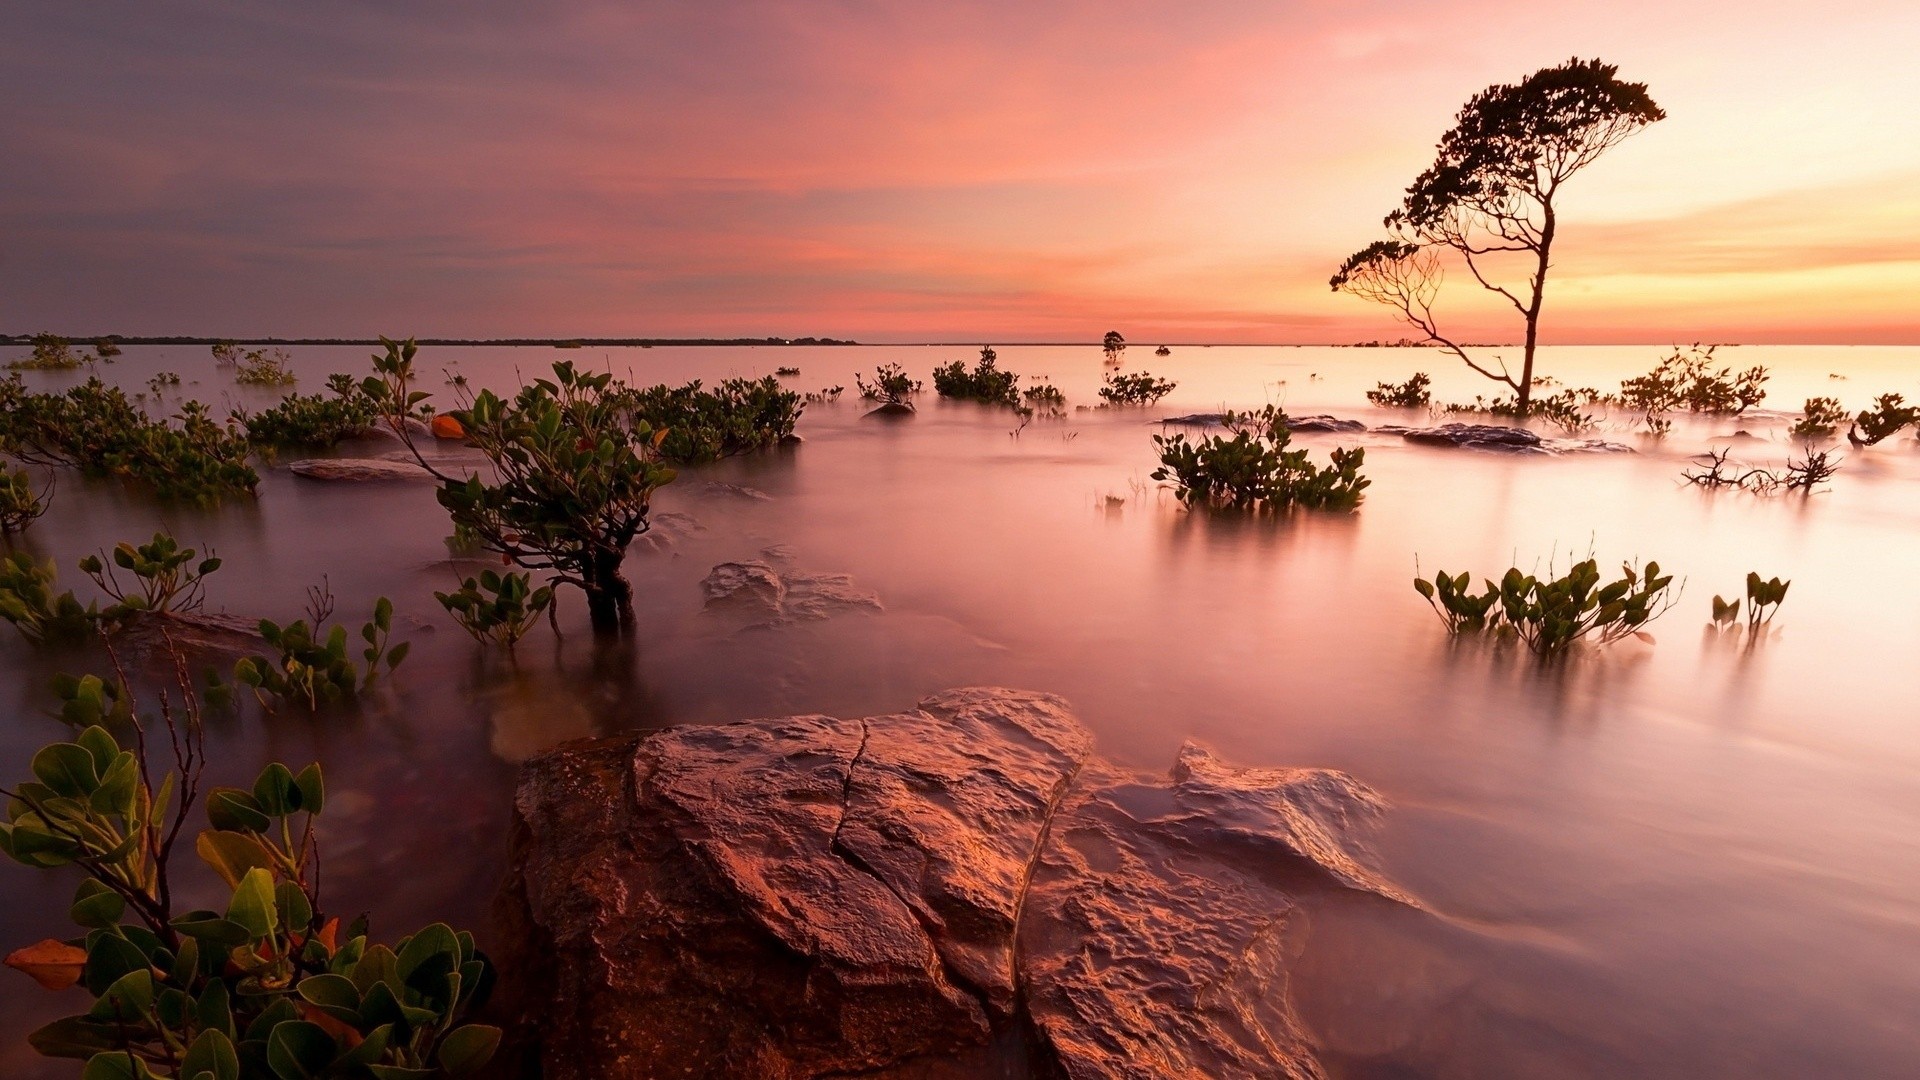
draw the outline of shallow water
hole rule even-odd
[[[1529,458],[1421,448],[1381,435],[1296,437],[1315,451],[1361,443],[1374,484],[1359,514],[1253,521],[1186,512],[1151,483],[1153,418],[1281,401],[1292,411],[1408,423],[1362,402],[1372,381],[1433,369],[1438,398],[1470,397],[1488,386],[1420,350],[1179,347],[1162,359],[1135,345],[1126,363],[1178,379],[1177,393],[1152,411],[1079,411],[1017,431],[1009,413],[925,398],[905,423],[867,421],[857,400],[807,407],[798,448],[686,472],[655,503],[668,550],[630,557],[642,631],[632,643],[596,648],[569,596],[559,642],[542,626],[511,661],[473,646],[430,597],[450,584],[444,517],[427,486],[327,486],[266,468],[258,502],[203,513],[161,506],[69,477],[25,544],[59,560],[67,582],[80,555],[163,526],[224,556],[208,606],[291,619],[322,574],[354,623],[380,594],[393,597],[415,654],[360,716],[228,720],[211,733],[220,770],[237,780],[269,758],[324,761],[334,795],[323,825],[326,892],[337,911],[368,909],[391,936],[433,917],[481,924],[502,866],[515,761],[564,739],[640,727],[801,712],[882,713],[946,686],[987,683],[1056,691],[1071,700],[1111,757],[1159,771],[1189,737],[1241,764],[1337,766],[1378,788],[1393,805],[1370,836],[1378,864],[1439,917],[1414,921],[1329,913],[1307,933],[1292,990],[1338,1076],[1781,1077],[1909,1075],[1920,1056],[1920,765],[1920,587],[1910,550],[1920,530],[1920,455],[1908,435],[1848,458],[1829,491],[1803,499],[1703,493],[1678,482],[1690,455],[1743,427],[1740,455],[1777,464],[1789,451],[1778,414],[1680,424],[1663,444],[1605,431],[1640,452]],[[1408,585],[1415,566],[1494,573],[1591,550],[1604,564],[1649,557],[1686,580],[1682,603],[1638,641],[1546,670],[1509,650],[1453,645]],[[425,349],[418,367],[501,387],[565,358],[654,382],[803,369],[793,386],[812,390],[896,359],[918,376],[966,348]],[[847,573],[882,599],[886,612],[747,632],[703,611],[699,581],[713,565],[782,545],[800,570]],[[1725,350],[1728,363],[1772,365],[1769,407],[1830,393],[1857,409],[1875,392],[1920,390],[1920,349],[1744,348]],[[23,775],[32,748],[57,737],[44,676],[99,663],[34,655],[10,632],[0,639],[0,775]],[[1795,582],[1773,637],[1748,650],[1703,635],[1711,595],[1736,593],[1750,568]],[[71,879],[0,866],[0,944],[64,934]],[[265,403],[272,394],[234,388],[200,347],[135,347],[102,374],[132,388],[173,369],[203,401]],[[70,1076],[67,1065],[37,1065],[20,1038],[35,1023],[81,1007],[79,991],[46,996],[15,978],[0,1036],[0,1075]],[[1052,378],[1074,403],[1092,404],[1102,364],[1096,347],[1003,347],[1003,368]],[[1541,365],[1568,383],[1610,386],[1657,359],[1649,348],[1550,348]],[[364,348],[295,348],[305,390],[331,371],[364,371]],[[30,374],[44,388],[73,377]]]

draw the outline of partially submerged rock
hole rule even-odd
[[[913,416],[916,411],[914,406],[908,402],[888,402],[864,414],[865,418],[892,419],[905,419]]]
[[[1286,425],[1291,432],[1356,432],[1366,430],[1366,425],[1361,421],[1339,418],[1324,413],[1306,416],[1287,416]],[[1182,416],[1164,418],[1157,422],[1163,425],[1198,426],[1223,426],[1231,413],[1196,413]]]
[[[1453,423],[1421,428],[1398,425],[1381,425],[1373,430],[1379,433],[1399,435],[1411,443],[1484,451],[1526,454],[1548,454],[1580,452],[1632,453],[1632,447],[1599,439],[1563,439],[1547,438],[1525,428],[1500,425]]]
[[[846,612],[883,610],[876,595],[855,585],[851,575],[840,573],[812,573],[797,571],[767,560],[750,560],[717,564],[702,583],[708,610],[742,617],[761,625],[826,619]]]
[[[433,476],[415,462],[377,458],[318,458],[293,461],[286,467],[296,476],[317,481],[363,483],[406,482],[433,482]]]
[[[1168,779],[1137,778],[1093,757],[1090,737],[1058,697],[981,687],[936,694],[905,713],[854,720],[809,716],[686,727],[561,748],[528,764],[517,795],[516,866],[502,905],[521,960],[505,985],[545,1078],[907,1076],[992,1041],[1023,1040],[1039,1075],[1146,1078],[1323,1075],[1287,1004],[1281,934],[1303,906],[1335,897],[1405,899],[1355,861],[1345,841],[1348,823],[1381,805],[1369,790],[1342,774],[1318,770],[1234,770],[1189,745]]]

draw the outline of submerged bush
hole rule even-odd
[[[46,512],[51,499],[52,489],[51,481],[37,492],[27,469],[6,470],[0,469],[0,534],[9,536],[22,532]]]
[[[309,618],[283,626],[264,619],[258,624],[259,633],[276,655],[247,657],[235,662],[235,681],[252,689],[262,705],[270,709],[281,703],[303,703],[310,711],[324,704],[353,698],[373,684],[383,668],[390,672],[404,660],[411,645],[406,642],[389,645],[393,604],[384,596],[377,600],[372,618],[359,631],[364,644],[357,662],[351,654],[345,625],[325,626],[332,613],[332,598],[323,586],[310,590]]]
[[[1355,510],[1370,482],[1358,472],[1364,460],[1364,448],[1332,450],[1330,466],[1318,467],[1308,460],[1306,449],[1289,449],[1291,437],[1284,412],[1270,405],[1258,413],[1228,415],[1226,419],[1232,437],[1213,435],[1193,443],[1185,433],[1152,437],[1162,463],[1150,475],[1155,480],[1174,481],[1176,495],[1183,503],[1251,510],[1282,510],[1297,506],[1310,509]]]
[[[1848,418],[1838,399],[1829,397],[1808,398],[1804,403],[1801,417],[1790,427],[1789,434],[1800,439],[1818,439],[1832,436]]]
[[[650,496],[676,475],[660,458],[658,448],[669,435],[632,414],[626,388],[609,373],[581,374],[569,360],[555,363],[553,380],[535,380],[506,401],[483,389],[467,409],[453,411],[469,442],[489,460],[493,479],[457,478],[440,472],[420,454],[404,424],[404,415],[431,396],[411,389],[415,343],[383,340],[387,353],[373,357],[376,374],[363,383],[421,465],[442,483],[437,495],[458,533],[525,569],[549,572],[551,581],[581,587],[596,631],[615,631],[632,620],[631,587],[620,570],[628,546],[649,527]]]
[[[1066,398],[1064,393],[1049,381],[1041,381],[1020,392],[1020,397],[1026,408],[1041,412],[1058,412],[1064,409]]]
[[[1785,491],[1809,492],[1838,473],[1843,459],[1829,451],[1817,451],[1808,447],[1799,459],[1789,458],[1781,470],[1733,463],[1730,459],[1731,448],[1707,452],[1707,464],[1682,470],[1682,478],[1690,484],[1709,489],[1736,488],[1765,496]]]
[[[1684,352],[1677,348],[1646,375],[1622,381],[1618,402],[1641,414],[1649,429],[1661,435],[1672,427],[1665,414],[1679,409],[1702,414],[1736,415],[1760,403],[1765,397],[1764,385],[1770,377],[1766,367],[1755,366],[1737,374],[1729,367],[1714,364],[1715,346],[1700,347],[1697,343]]]
[[[71,645],[86,641],[95,634],[101,613],[96,602],[82,607],[71,591],[57,592],[58,572],[53,559],[37,560],[25,551],[13,551],[0,558],[0,617],[13,624],[28,641],[36,645]]]
[[[1019,406],[1021,397],[1018,387],[1019,375],[997,369],[997,354],[991,346],[981,348],[980,359],[970,372],[960,360],[935,368],[932,376],[935,389],[940,396],[995,405]]]
[[[783,388],[773,376],[755,380],[730,378],[707,391],[698,379],[678,388],[663,385],[627,392],[633,415],[657,431],[665,430],[665,437],[656,445],[661,458],[675,464],[701,464],[770,447],[791,436],[804,407],[800,395]]]
[[[434,593],[436,599],[466,632],[480,642],[491,641],[512,648],[552,606],[554,595],[551,586],[532,587],[530,575],[523,573],[500,574],[488,569],[475,578],[465,578],[455,593]]]
[[[1143,372],[1131,373],[1109,372],[1103,378],[1103,385],[1098,392],[1099,396],[1110,405],[1152,405],[1177,388],[1177,383]]]
[[[1374,389],[1366,392],[1366,399],[1375,406],[1394,408],[1425,408],[1431,403],[1430,376],[1423,372],[1417,372],[1402,384],[1379,382]]]
[[[897,362],[875,367],[875,381],[870,384],[863,380],[859,374],[855,375],[856,388],[863,399],[891,404],[910,404],[909,398],[922,389],[921,382],[911,379]]]
[[[247,461],[249,449],[246,438],[213,421],[199,402],[186,402],[170,420],[153,420],[119,389],[107,387],[97,377],[62,393],[29,394],[16,377],[0,382],[0,449],[28,462],[73,467],[90,476],[114,476],[148,489],[160,497],[207,505],[230,495],[254,492],[260,478]]]
[[[98,555],[83,558],[78,567],[115,601],[114,612],[149,611],[155,612],[192,611],[204,601],[204,578],[218,570],[222,562],[211,553],[196,562],[197,552],[192,548],[182,548],[172,536],[157,531],[150,542],[139,545],[121,541],[105,561]],[[128,571],[133,581],[124,585],[117,576],[116,568]]]
[[[297,772],[273,762],[246,788],[215,787],[204,792],[208,827],[193,837],[193,850],[223,884],[219,908],[176,911],[173,855],[201,798],[205,753],[198,702],[183,681],[179,707],[162,701],[163,738],[150,740],[138,719],[134,743],[126,748],[103,726],[86,726],[73,741],[48,744],[32,758],[33,779],[11,788],[0,850],[29,868],[83,871],[69,914],[85,935],[73,941],[47,940],[12,953],[5,961],[51,991],[79,984],[94,1001],[90,1009],[39,1028],[28,1039],[44,1055],[83,1060],[85,1080],[282,1080],[320,1076],[425,1077],[468,1074],[485,1064],[500,1043],[499,1029],[460,1021],[490,993],[493,969],[470,935],[435,923],[389,947],[370,940],[364,916],[345,927],[325,912],[319,890],[314,821],[326,804],[325,780],[317,763]],[[173,765],[154,783],[149,743],[172,747]]]
[[[1536,655],[1558,655],[1579,641],[1590,639],[1601,646],[1634,634],[1671,607],[1678,597],[1667,593],[1673,578],[1660,575],[1658,563],[1648,562],[1643,572],[1630,565],[1623,566],[1621,578],[1602,586],[1596,561],[1590,558],[1574,565],[1565,576],[1543,579],[1511,567],[1497,584],[1487,580],[1485,592],[1469,592],[1469,574],[1449,575],[1443,570],[1431,581],[1415,577],[1414,588],[1434,609],[1452,634],[1490,633],[1521,639]]]
[[[1770,579],[1761,579],[1757,572],[1749,572],[1745,584],[1745,600],[1747,607],[1746,629],[1750,635],[1757,634],[1760,628],[1770,623],[1782,604],[1791,583],[1776,576]],[[1728,601],[1716,594],[1712,601],[1712,618],[1714,627],[1724,630],[1732,627],[1739,616],[1742,600]]]
[[[1920,423],[1920,406],[1906,405],[1902,394],[1882,394],[1874,400],[1874,408],[1857,413],[1848,431],[1848,440],[1854,446],[1863,448],[1877,444],[1907,427]]]
[[[49,333],[40,333],[32,338],[32,351],[29,357],[11,362],[8,367],[15,370],[71,370],[82,366],[83,358],[72,350],[71,344],[68,340]]]
[[[101,338],[94,341],[94,348],[97,356],[103,360],[109,361],[122,354],[122,349],[116,342],[107,338]]]
[[[379,414],[379,407],[349,375],[335,374],[328,378],[329,394],[290,395],[273,407],[256,413],[237,408],[231,413],[232,420],[242,426],[250,443],[263,448],[302,447],[329,448],[343,440],[367,435],[372,431]]]

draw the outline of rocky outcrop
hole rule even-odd
[[[293,461],[286,467],[296,476],[317,481],[363,483],[408,482],[433,482],[433,476],[411,460],[404,461],[380,458],[320,458]]]
[[[1397,434],[1412,443],[1483,451],[1528,454],[1552,454],[1576,452],[1631,453],[1632,447],[1599,439],[1558,439],[1544,437],[1528,429],[1498,425],[1468,424],[1455,422],[1427,428],[1418,428],[1399,425],[1382,425],[1372,430],[1382,434]]]
[[[880,405],[864,414],[864,418],[895,420],[910,418],[915,415],[916,409],[910,402],[898,401],[891,401]]]
[[[1366,430],[1366,425],[1361,421],[1339,418],[1324,413],[1306,416],[1287,416],[1286,423],[1288,430],[1296,432],[1357,432]],[[1222,426],[1230,414],[1222,413],[1198,413],[1161,419],[1159,423],[1163,425],[1198,426]]]
[[[850,575],[838,573],[807,573],[779,564],[777,559],[728,562],[716,565],[702,583],[708,611],[739,618],[753,625],[777,625],[790,622],[822,620],[844,613],[860,611],[878,612],[883,609],[876,595],[855,585]]]
[[[1058,697],[978,687],[941,693],[900,714],[848,720],[815,715],[689,727],[561,748],[528,764],[517,797],[516,866],[502,905],[517,940],[507,982],[523,995],[509,1007],[535,1042],[526,1050],[546,1078],[925,1076],[972,1048],[1018,1042],[1040,1074],[1073,1077],[1321,1076],[1285,998],[1282,933],[1303,906],[1329,897],[1403,899],[1356,861],[1346,841],[1348,822],[1379,807],[1373,793],[1344,775],[1320,770],[1234,770],[1189,745],[1168,778],[1138,778],[1094,757],[1089,736]]]

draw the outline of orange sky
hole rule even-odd
[[[5,6],[0,17],[0,331],[263,334],[576,335],[828,335],[866,340],[1091,340],[1112,326],[1139,340],[1342,341],[1400,334],[1379,310],[1325,288],[1333,266],[1367,241],[1468,95],[1574,54],[1603,57],[1649,87],[1671,117],[1619,148],[1567,192],[1546,341],[1920,341],[1920,16],[1911,3],[1555,3],[1417,3],[603,3],[103,2]],[[1497,308],[1453,289],[1442,311],[1467,339],[1510,337]]]

